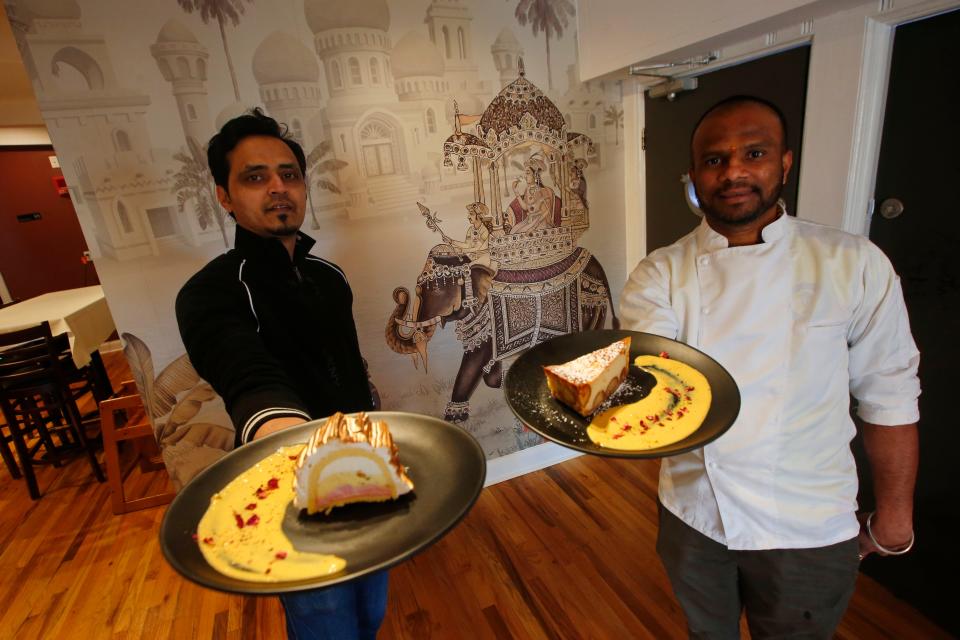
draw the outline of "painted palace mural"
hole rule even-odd
[[[232,220],[218,206],[205,160],[205,144],[224,121],[256,105],[286,125],[308,153],[309,201],[304,231],[318,241],[313,252],[341,265],[351,281],[361,346],[386,408],[444,416],[477,436],[489,458],[506,455],[540,442],[513,419],[499,389],[505,369],[522,350],[557,334],[610,325],[625,272],[622,240],[624,219],[621,86],[616,81],[578,81],[574,4],[569,0],[532,3],[522,0],[184,0],[137,4],[118,0],[7,0],[5,5],[138,385],[146,398],[168,467],[178,484],[221,455],[232,441],[232,427],[215,392],[194,373],[183,353],[173,313],[174,296],[188,277],[233,242]]]

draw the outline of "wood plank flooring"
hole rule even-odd
[[[656,528],[656,463],[606,460],[586,456],[485,489],[471,513],[456,529],[430,549],[391,571],[390,602],[380,639],[515,638],[685,638],[685,621],[654,551]],[[278,599],[227,595],[201,588],[180,578],[163,560],[156,538],[164,508],[113,516],[106,485],[95,482],[85,461],[78,457],[62,469],[38,468],[42,498],[31,502],[24,483],[0,472],[0,639],[283,638],[284,620]],[[853,601],[837,633],[837,638],[949,638],[947,634],[866,576],[861,576]],[[130,493],[160,490],[167,481],[164,472],[141,473],[136,465],[127,464]],[[125,364],[119,354],[105,354],[105,362],[115,382],[124,376]]]

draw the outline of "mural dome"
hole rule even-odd
[[[170,19],[164,25],[160,31],[157,38],[157,43],[185,42],[199,44],[199,42],[189,29],[176,19]]]
[[[390,24],[390,15],[386,0],[350,0],[346,2],[339,0],[305,0],[304,11],[308,25],[314,34],[327,30],[339,28],[369,28],[387,31]]]
[[[509,27],[504,27],[491,47],[493,49],[500,49],[511,50],[521,48],[520,44],[513,32]]]
[[[254,54],[252,65],[255,78],[259,85],[283,82],[317,82],[319,78],[319,65],[315,54],[295,36],[283,31],[275,31],[266,37],[257,48]]]
[[[492,100],[482,116],[479,125],[483,133],[491,129],[499,135],[513,127],[519,127],[521,118],[527,113],[536,119],[537,127],[544,126],[555,132],[559,133],[565,124],[562,114],[552,102],[544,95],[540,89],[527,80],[521,61],[520,66],[520,76],[506,87]]]
[[[17,3],[17,8],[21,13],[22,17],[26,19],[71,19],[75,20],[81,18],[81,10],[76,0],[30,0]]]
[[[414,76],[435,76],[439,77],[444,74],[445,66],[438,48],[423,35],[416,32],[409,32],[395,45],[391,53],[391,61],[394,78],[402,78]]]

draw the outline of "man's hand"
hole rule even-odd
[[[256,440],[278,431],[307,422],[308,421],[300,417],[288,416],[271,419],[262,424],[254,436],[253,440]]]
[[[884,426],[867,423],[861,423],[865,447],[872,471],[876,508],[871,520],[871,530],[877,543],[890,550],[899,550],[909,545],[913,532],[913,497],[919,457],[919,445],[916,425]],[[866,519],[868,514],[860,514],[861,529],[858,539],[861,557],[865,557],[871,553],[882,553],[871,540],[866,530]]]

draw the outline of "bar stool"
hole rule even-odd
[[[92,445],[85,433],[85,425],[76,404],[76,396],[83,388],[82,377],[67,374],[63,349],[70,350],[65,340],[52,337],[48,321],[34,327],[0,334],[0,406],[9,430],[9,438],[15,450],[32,499],[39,499],[40,492],[32,464],[46,462],[38,454],[42,448],[46,457],[54,466],[59,466],[61,457],[66,450],[79,448],[84,451],[95,476],[99,482],[104,482],[105,478],[98,462]],[[5,441],[0,448],[6,463],[9,452]],[[37,433],[37,441],[30,445],[29,438],[33,433]],[[81,385],[70,385],[80,380]]]

